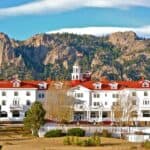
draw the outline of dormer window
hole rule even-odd
[[[112,83],[110,84],[109,84],[112,90],[113,89],[117,89],[118,87],[118,83]]]
[[[47,87],[47,83],[46,82],[43,82],[38,84],[39,85],[39,89],[46,89]]]
[[[62,82],[58,82],[54,84],[56,89],[62,89],[63,85],[63,83]]]
[[[101,89],[102,84],[100,83],[94,83],[93,85],[95,89]]]
[[[144,81],[142,84],[142,87],[147,88],[149,87],[149,82],[148,81]]]
[[[13,80],[12,83],[14,88],[20,87],[21,81],[19,80]]]

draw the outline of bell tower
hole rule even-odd
[[[71,75],[73,81],[74,80],[82,80],[82,76],[81,69],[78,63],[76,62],[73,67],[73,71]]]

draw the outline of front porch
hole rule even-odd
[[[113,121],[112,117],[112,113],[109,111],[75,111],[73,116],[73,120],[76,121],[81,121],[96,122],[111,121]]]

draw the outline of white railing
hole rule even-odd
[[[12,104],[11,106],[10,104],[10,110],[23,110],[24,109],[23,105],[16,105]]]
[[[150,130],[150,127],[126,127],[120,126],[116,127],[112,126],[102,126],[86,125],[62,125],[64,126],[56,124],[52,126],[49,124],[45,124],[39,131],[40,137],[41,137],[48,131],[54,129],[61,129],[66,132],[68,129],[73,128],[79,127],[85,130],[86,131],[86,135],[91,135],[96,132],[102,132],[104,129],[107,130],[112,133],[114,137],[120,137],[122,133],[123,134],[127,135],[129,134],[133,134],[140,131],[146,134],[147,133],[150,137],[150,132],[148,131],[149,132],[145,132],[143,131]]]

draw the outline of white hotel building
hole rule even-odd
[[[43,102],[46,98],[46,94],[48,87],[48,82],[42,81],[21,81],[17,79],[16,79],[12,81],[0,81],[0,122],[14,122],[23,121],[23,119],[25,116],[27,111],[32,104],[33,103],[36,101],[38,101]]]
[[[72,88],[68,90],[68,95],[73,96],[75,99],[74,110],[74,120],[79,120],[93,122],[114,121],[115,121],[114,114],[112,108],[112,107],[119,99],[123,102],[128,101],[132,101],[132,106],[133,104],[132,111],[136,112],[136,116],[132,121],[140,122],[145,125],[150,125],[150,81],[142,79],[143,80],[137,81],[119,81],[113,82],[106,80],[104,80],[96,82],[90,81],[92,80],[87,81],[83,79],[83,75],[81,72],[80,66],[76,65],[73,66],[72,81]],[[126,107],[128,110],[129,104],[125,103],[128,105]],[[123,121],[126,118],[122,118]],[[123,116],[126,117],[128,116]]]

